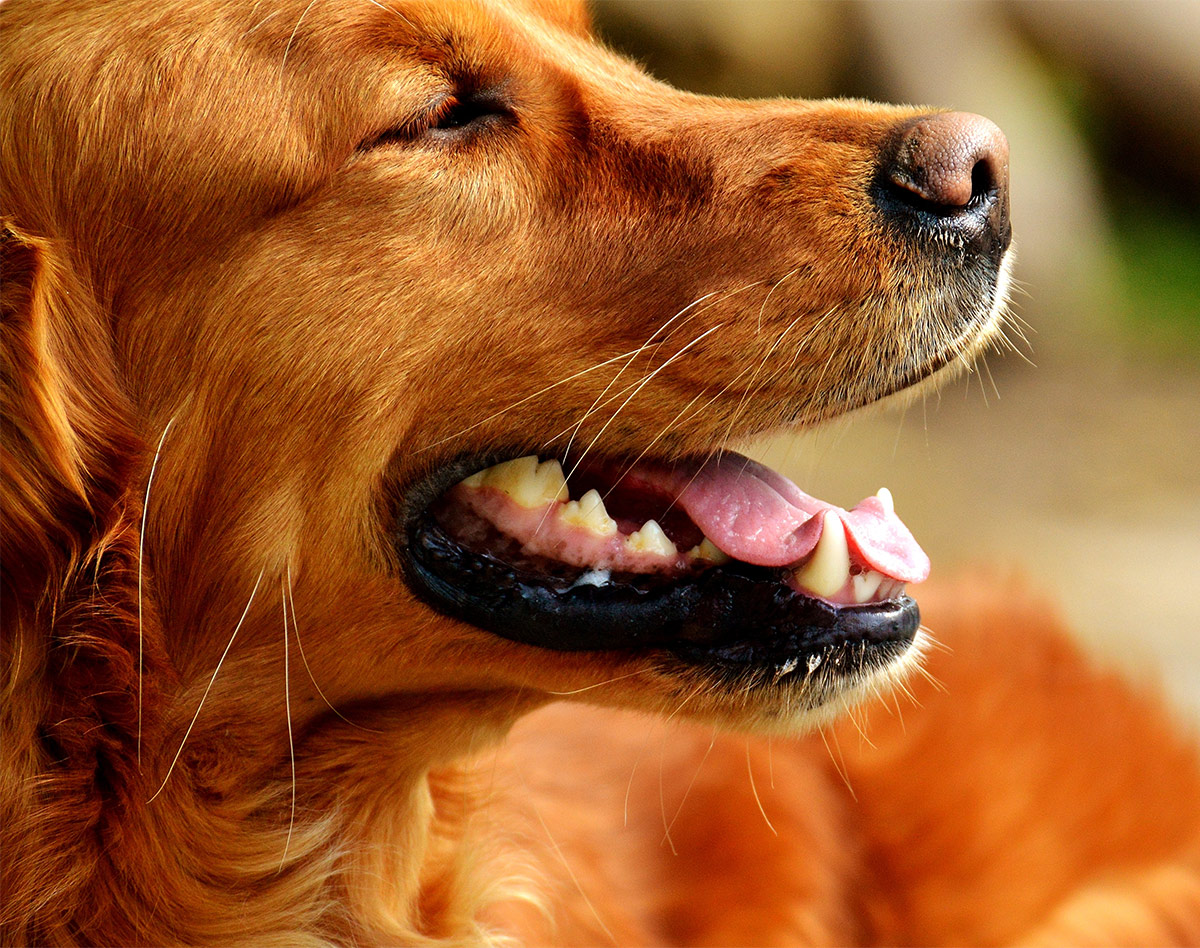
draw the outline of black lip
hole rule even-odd
[[[407,582],[415,593],[435,609],[506,639],[556,651],[666,650],[688,663],[742,666],[776,666],[845,645],[905,647],[914,639],[921,620],[916,602],[906,596],[879,603],[840,607],[800,594],[784,581],[784,570],[734,562],[681,576],[615,574],[602,584],[587,582],[586,570],[549,561],[518,567],[488,553],[466,550],[438,524],[427,506],[450,483],[487,462],[458,460],[451,465],[449,475],[437,476],[414,492],[418,498],[397,542]]]

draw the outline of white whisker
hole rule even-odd
[[[791,276],[798,272],[801,267],[797,266],[791,270],[778,280],[770,289],[765,297],[758,313],[756,332],[761,331],[762,325],[762,320],[766,307],[775,291],[781,285]]]
[[[707,393],[708,389],[704,388],[694,396],[654,438],[650,440],[638,455],[619,475],[605,493],[604,498],[606,500],[611,493],[661,438],[665,436],[699,399]]]
[[[714,727],[709,744],[690,781],[681,799],[675,814],[666,828],[663,840],[659,843],[666,842],[672,829],[682,813],[684,806],[715,744],[718,731]]]
[[[293,43],[304,19],[318,0],[310,0],[309,4],[305,7],[297,21],[287,41],[282,55],[279,73],[279,85],[282,90],[287,59]]]
[[[251,607],[265,571],[265,566],[260,572],[246,606],[240,617],[211,677],[198,706],[161,784],[152,796],[147,800],[147,804],[152,803],[162,791],[169,779],[196,722],[214,682]]]
[[[693,339],[653,371],[646,376],[642,381],[617,409],[592,439],[588,446],[574,463],[567,477],[573,475],[587,455],[607,429],[631,400],[655,377],[662,371],[683,355],[685,351],[725,325],[724,323],[719,323]]]
[[[284,623],[284,665],[285,707],[291,771],[291,803],[289,825],[279,869],[280,873],[285,865],[294,827],[296,802],[296,770],[295,753],[290,705],[290,693],[287,590],[281,577],[281,599]]]
[[[837,757],[830,746],[825,728],[819,728],[818,732],[825,746],[835,770],[845,785],[852,798],[857,802],[857,796],[852,785],[849,775],[836,734],[833,734],[834,742],[837,747]]]
[[[668,843],[673,855],[679,855],[670,832],[671,827],[668,823],[666,814],[665,800],[662,745],[660,745],[659,778],[659,795],[660,809],[664,831],[664,841]],[[706,683],[702,682],[687,695],[683,698],[679,704],[663,722],[664,728],[684,708],[689,701],[705,687]],[[628,814],[628,789],[627,787],[626,804],[626,822]],[[632,777],[631,775],[630,788],[632,785]]]
[[[746,753],[747,769],[751,790],[760,813],[767,826],[774,836],[780,835],[771,822],[766,812],[757,788],[753,774],[749,738],[746,738]]]
[[[349,720],[330,702],[317,682],[312,672],[305,653],[300,636],[294,603],[290,563],[286,567],[287,588],[293,633],[297,640],[297,643],[306,672],[315,689],[322,700],[331,711],[344,722],[358,729],[372,733],[383,733],[379,730],[366,727]]]
[[[437,447],[463,435],[489,422],[561,385],[566,384],[582,376],[604,367],[623,358],[634,356],[645,347],[639,347],[614,356],[546,386],[533,393],[518,400],[482,419],[445,437],[417,449],[417,453]]]
[[[564,462],[568,456],[575,437],[584,423],[594,412],[601,401],[612,387],[642,352],[646,350],[657,336],[662,333],[678,318],[701,302],[713,296],[718,291],[712,291],[688,304],[651,332],[637,349],[633,350],[631,356],[595,399],[589,407],[572,427],[572,432],[563,451]],[[660,339],[659,346],[665,340]]]
[[[568,691],[548,691],[545,693],[555,696],[569,696],[578,694],[602,687],[606,685],[633,677],[641,675],[646,673],[647,669],[639,669],[631,673],[607,679],[603,681],[576,689]]]
[[[137,724],[137,760],[140,772],[142,760],[143,683],[144,646],[143,633],[143,554],[150,495],[151,488],[159,458],[168,433],[176,420],[173,416],[165,427],[158,443],[149,474],[144,497],[140,531],[138,541],[137,604],[138,626],[138,649]]]
[[[536,795],[532,793],[522,770],[514,761],[514,770],[525,790],[525,795],[535,816],[542,828],[555,854],[567,873],[577,892],[601,929],[616,947],[620,944],[607,925],[586,892],[565,854],[544,818],[536,802]]]

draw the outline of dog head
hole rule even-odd
[[[158,733],[157,774],[193,724],[238,734],[262,728],[254,696],[284,673],[285,643],[301,644],[306,673],[291,659],[293,720],[319,719],[459,701],[515,712],[557,693],[752,727],[800,727],[905,661],[918,620],[902,583],[923,577],[924,557],[882,497],[839,512],[724,447],[752,433],[834,417],[962,365],[998,327],[1008,285],[1007,145],[993,125],[975,117],[846,101],[735,102],[677,92],[595,42],[575,4],[482,2],[279,3],[141,4],[77,9],[72,3],[7,4],[2,126],[6,338],[5,575],[28,629],[51,616],[54,597],[104,576],[122,667],[118,717]],[[96,616],[59,608],[78,631]]]

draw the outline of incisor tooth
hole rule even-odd
[[[867,602],[875,594],[884,578],[883,574],[873,570],[869,570],[852,577],[852,585],[855,601],[859,603]]]
[[[647,520],[639,530],[629,535],[626,539],[626,545],[632,552],[650,553],[666,556],[676,556],[678,551],[674,544],[666,535],[655,520]]]
[[[797,583],[820,596],[832,596],[844,586],[849,576],[849,560],[848,547],[844,527],[836,511],[826,510],[821,537],[809,560],[796,569],[794,575]]]
[[[610,536],[616,533],[618,529],[616,522],[608,514],[602,499],[596,489],[588,490],[578,501],[570,500],[559,509],[558,516],[563,522],[584,528],[599,536]]]
[[[534,508],[556,501],[566,501],[569,495],[559,461],[553,460],[539,463],[537,456],[531,455],[503,462],[481,472],[481,484],[503,491],[519,505],[528,508]]]
[[[722,565],[730,561],[731,557],[718,548],[708,537],[704,537],[700,544],[690,550],[689,555],[693,558],[699,558],[716,565]]]
[[[881,502],[885,510],[889,515],[894,513],[894,501],[891,493],[889,489],[885,487],[881,487],[877,492],[876,496]]]

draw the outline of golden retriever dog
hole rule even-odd
[[[465,945],[1200,944],[1200,784],[1195,753],[1160,708],[1078,657],[1041,604],[977,580],[908,597],[930,566],[884,490],[847,511],[816,498],[728,446],[767,429],[814,424],[951,373],[1001,332],[1010,263],[1007,141],[979,116],[847,101],[736,102],[676,92],[592,40],[582,8],[553,0],[7,0],[1,10],[0,205],[3,215],[3,888],[3,944]]]

